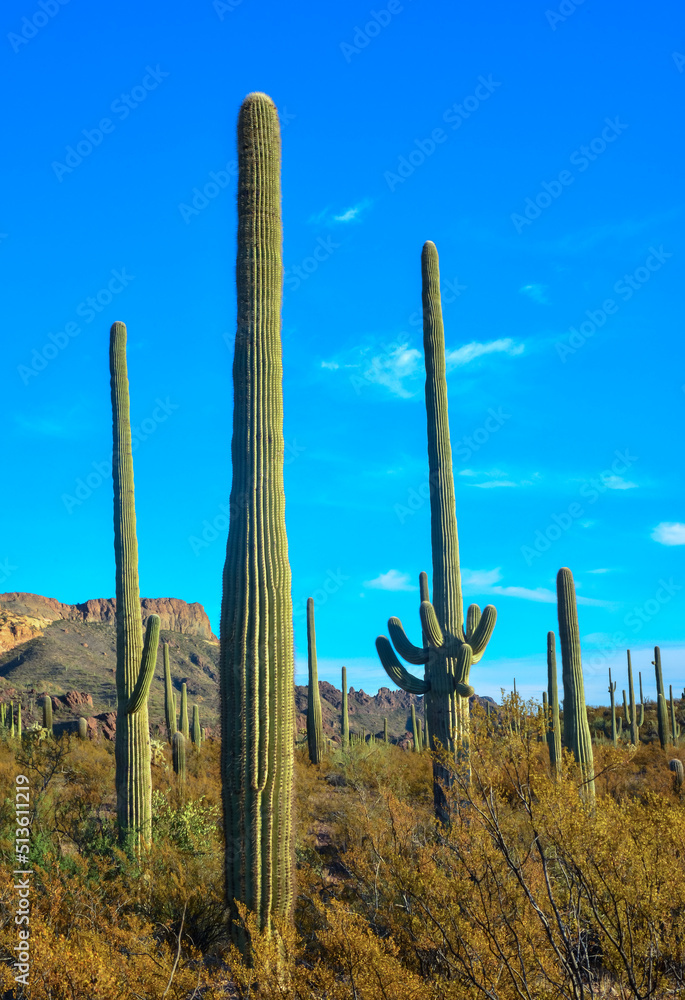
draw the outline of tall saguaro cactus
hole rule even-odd
[[[126,357],[126,326],[117,322],[110,329],[110,348],[111,395],[113,415],[114,540],[116,573],[116,666],[117,712],[115,747],[117,807],[117,819],[122,840],[130,840],[135,847],[151,840],[151,760],[148,715],[148,695],[155,667],[161,619],[156,615],[149,616],[144,637],[140,602],[129,393]]]
[[[594,798],[594,761],[591,736],[585,701],[575,587],[571,570],[563,566],[557,574],[557,599],[560,643],[562,655],[562,670],[564,693],[564,743],[573,753],[585,778],[584,790],[587,798]]]
[[[416,712],[414,702],[411,705],[411,717],[413,741],[413,748],[414,752],[421,752],[422,748],[421,746],[420,719],[418,723],[417,722]]]
[[[237,327],[233,368],[234,394],[231,513],[223,582],[220,661],[222,716],[221,766],[226,839],[226,889],[228,905],[236,918],[235,899],[253,910],[262,929],[269,929],[272,915],[290,919],[293,902],[293,864],[292,799],[294,736],[294,665],[291,582],[285,521],[281,335],[281,303],[283,278],[280,179],[280,131],[276,107],[268,96],[256,92],[244,99],[238,119],[238,150]]]
[[[172,682],[170,667],[169,645],[166,641],[163,645],[163,654],[165,685],[165,699],[164,703],[165,711],[165,717],[169,743],[177,729],[175,699]]]
[[[192,743],[199,752],[202,742],[202,729],[200,721],[199,707],[196,703],[193,707],[191,733]]]
[[[349,747],[350,741],[348,703],[347,673],[345,665],[342,668],[342,704],[341,708],[342,716],[341,724],[342,732],[342,746],[345,748]]]
[[[313,598],[308,598],[306,607],[307,621],[308,669],[308,689],[307,730],[308,748],[310,761],[315,764],[320,763],[324,752],[325,744],[322,719],[322,711],[318,680],[314,606]]]
[[[609,668],[609,684],[608,691],[610,695],[611,711],[611,734],[613,747],[618,745],[618,737],[620,733],[620,729],[617,723],[616,706],[615,702],[616,682],[612,682],[611,668]]]
[[[666,746],[669,740],[669,734],[668,713],[665,695],[661,662],[660,648],[655,645],[654,652],[654,659],[653,664],[655,668],[657,695],[657,712],[658,734],[660,743],[662,750]]]
[[[189,718],[188,709],[187,685],[184,681],[181,688],[181,704],[180,711],[179,728],[187,742],[190,738]]]
[[[547,721],[547,739],[552,773],[558,773],[562,762],[561,732],[558,693],[558,682],[556,656],[556,639],[554,631],[549,631],[547,635],[548,698],[548,710],[551,714]]]
[[[426,575],[420,578],[420,612],[423,636],[423,646],[415,646],[408,639],[398,618],[391,618],[387,625],[396,650],[408,663],[425,666],[424,679],[412,676],[399,661],[388,639],[379,635],[376,645],[383,666],[393,681],[406,692],[424,695],[432,749],[438,744],[452,755],[456,752],[463,771],[468,775],[469,696],[475,692],[469,683],[470,667],[482,657],[495,625],[495,607],[487,606],[482,613],[477,605],[470,605],[464,623],[454,486],[448,417],[444,335],[440,296],[439,262],[436,246],[430,241],[424,244],[421,260],[424,349],[426,373],[425,393],[427,417],[433,582],[433,602],[429,601]],[[442,785],[450,785],[452,774],[438,758],[433,759],[435,812],[442,821],[449,819]]]
[[[672,685],[669,685],[669,705],[670,713],[671,729],[673,744],[677,745],[681,732],[681,728],[677,722],[675,706],[673,695]]]
[[[623,698],[625,721],[630,728],[630,743],[636,746],[639,746],[639,730],[644,722],[644,699],[641,691],[640,709],[640,713],[638,718],[635,696],[630,649],[627,653],[628,678],[629,690],[629,704],[626,700],[626,694],[624,689],[623,694]]]

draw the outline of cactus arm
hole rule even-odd
[[[430,601],[427,572],[422,571],[419,575],[419,579],[420,601]]]
[[[444,642],[443,632],[441,628],[433,605],[430,602],[424,601],[420,603],[420,614],[423,630],[427,640],[430,645],[438,648],[443,646]]]
[[[469,644],[463,643],[457,656],[457,665],[455,674],[454,687],[457,694],[463,698],[469,698],[475,693],[474,688],[468,684],[470,670],[473,660],[472,650]]]
[[[551,765],[554,772],[558,774],[562,760],[561,735],[558,694],[558,682],[556,656],[556,639],[554,631],[549,631],[547,635],[548,698],[551,715],[551,722],[548,734],[548,745]]]
[[[471,604],[467,610],[466,625],[464,632],[464,639],[470,644],[481,618],[481,612],[480,607],[476,604]]]
[[[473,662],[477,662],[482,656],[494,630],[497,614],[494,606],[489,605],[484,608],[478,624],[474,631],[469,643],[472,649],[473,655]]]
[[[400,620],[395,617],[391,617],[388,621],[388,628],[390,633],[390,637],[398,653],[408,662],[415,665],[420,665],[425,664],[428,660],[428,650],[422,647],[414,646],[407,637]]]
[[[397,658],[389,641],[384,635],[376,638],[376,648],[382,664],[388,675],[397,686],[409,693],[424,694],[430,690],[430,683],[414,676],[407,671]]]
[[[626,696],[626,691],[622,690],[623,700],[624,716],[626,725],[630,726],[630,714]]]
[[[147,701],[151,684],[154,674],[156,663],[160,630],[160,618],[156,615],[150,615],[147,620],[140,671],[138,675],[137,683],[126,707],[126,713],[130,715],[138,712],[143,704]]]

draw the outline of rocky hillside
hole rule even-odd
[[[99,624],[113,624],[115,620],[116,600],[111,598],[90,600],[80,604],[70,605],[61,603],[55,599],[28,593],[0,593],[0,611],[20,616],[29,616],[39,621],[65,620]],[[143,624],[151,614],[156,614],[160,617],[162,629],[216,642],[218,638],[213,635],[210,623],[202,605],[173,598],[142,598]]]
[[[38,699],[45,693],[52,697],[55,729],[74,728],[79,715],[89,718],[91,728],[110,738],[114,733],[116,643],[113,599],[97,599],[73,606],[35,594],[12,593],[0,595],[0,701],[21,700],[24,725],[39,720]],[[179,707],[181,684],[187,683],[190,710],[198,703],[203,726],[218,734],[219,724],[219,646],[202,605],[171,599],[141,599],[144,621],[154,612],[162,618],[161,642],[169,642],[172,677]],[[419,717],[423,718],[423,697],[383,687],[375,696],[350,688],[348,705],[351,731],[381,734],[387,716],[390,737],[398,741],[411,729],[410,712],[414,702]],[[329,682],[320,682],[324,730],[329,737],[340,737],[342,693]],[[149,707],[152,735],[165,736],[163,664],[161,650],[150,692]],[[300,731],[306,728],[307,686],[295,686],[296,727]]]

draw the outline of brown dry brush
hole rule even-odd
[[[218,743],[208,740],[200,755],[189,754],[185,794],[180,794],[167,746],[153,765],[155,832],[150,850],[139,858],[122,851],[116,841],[114,795],[102,799],[101,788],[113,788],[114,757],[106,742],[68,740],[0,744],[0,783],[9,790],[19,768],[29,775],[35,793],[32,916],[32,1000],[105,1000],[122,997],[168,1000],[280,997],[307,1000],[464,1000],[530,1000],[620,997],[653,1000],[675,996],[685,989],[685,803],[675,790],[668,764],[674,749],[596,747],[597,800],[592,809],[581,795],[581,777],[567,753],[557,779],[552,776],[534,705],[522,712],[522,725],[513,731],[504,712],[475,718],[470,734],[471,778],[459,774],[452,790],[453,822],[449,829],[436,826],[432,808],[431,758],[381,743],[333,751],[318,765],[309,764],[303,749],[296,754],[297,905],[294,925],[279,926],[270,938],[251,927],[255,960],[249,969],[229,944],[224,916]],[[8,960],[14,943],[10,798],[0,801],[0,959],[0,989],[10,991],[14,979]]]

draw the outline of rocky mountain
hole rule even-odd
[[[0,611],[23,617],[30,617],[39,621],[51,621],[62,620],[101,624],[115,622],[116,601],[112,598],[90,600],[80,604],[70,605],[61,603],[55,599],[28,593],[0,593]],[[162,630],[173,631],[211,641],[218,641],[212,632],[209,620],[201,604],[187,602],[174,598],[141,598],[144,625],[149,615],[156,614],[160,617]]]

